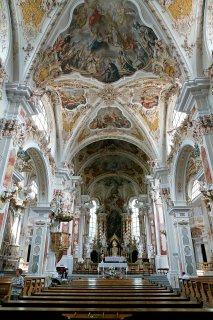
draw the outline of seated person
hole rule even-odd
[[[184,286],[185,286],[187,282],[185,281],[188,279],[190,279],[189,275],[188,275],[184,272],[182,272],[182,281]]]

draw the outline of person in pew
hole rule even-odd
[[[182,282],[185,287],[186,283],[186,280],[190,279],[189,275],[188,275],[184,272],[182,272]]]
[[[16,271],[16,277],[12,278],[12,287],[11,300],[18,300],[19,297],[24,287],[24,279],[22,275],[22,271],[23,272],[21,268],[17,268]]]

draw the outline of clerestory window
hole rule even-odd
[[[35,123],[40,131],[44,131],[44,132],[48,133],[48,123],[46,111],[44,106],[41,100],[40,102],[39,100],[38,105],[38,114],[32,116],[32,118]]]

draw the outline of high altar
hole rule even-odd
[[[116,277],[123,277],[124,273],[127,274],[128,269],[128,265],[126,261],[125,257],[113,256],[108,256],[104,258],[104,262],[103,259],[98,265],[98,275],[102,270],[102,274],[103,276]]]
[[[85,244],[85,248],[83,258],[83,262],[75,264],[77,268],[83,270],[85,269],[90,271],[95,270],[99,272],[103,269],[110,268],[115,268],[124,269],[126,273],[129,270],[140,271],[138,270],[153,267],[151,259],[148,259],[147,249],[145,235],[144,220],[144,215],[139,215],[140,229],[140,235],[137,239],[132,235],[131,214],[130,210],[125,213],[121,213],[117,210],[113,210],[108,213],[103,213],[103,208],[97,211],[97,231],[95,239],[90,244],[89,239]]]

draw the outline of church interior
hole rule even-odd
[[[165,319],[177,311],[178,316],[202,314],[209,318],[213,309],[213,0],[0,0],[0,296],[2,317],[19,315],[23,319],[46,318],[47,314],[53,319],[92,318],[122,319],[134,317],[137,313],[150,315],[162,312]],[[13,289],[13,278],[17,269],[21,269],[24,280],[23,291],[16,302],[9,298]],[[156,290],[153,296],[147,291]],[[111,300],[106,294],[111,291]],[[70,299],[76,294],[76,301]],[[146,293],[146,300],[141,300]],[[59,304],[57,309],[54,300]]]

